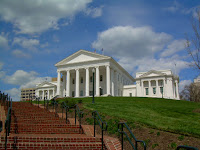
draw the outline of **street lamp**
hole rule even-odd
[[[94,77],[95,69],[94,68],[92,69],[93,75],[93,98],[92,103],[94,104],[95,103],[94,100]]]

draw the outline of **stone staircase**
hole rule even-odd
[[[10,136],[8,136],[7,147],[8,150],[11,149],[26,150],[41,149],[62,150],[60,149],[73,150],[100,150],[102,145],[101,144],[101,140],[100,136],[93,137],[92,132],[91,126],[83,125],[81,126],[70,123],[71,121],[67,120],[67,125],[65,120],[58,117],[54,112],[50,112],[45,109],[40,108],[29,103],[21,102],[13,102],[12,113],[12,119],[11,123]],[[104,149],[109,149],[111,150],[120,149],[119,143],[115,138],[114,140],[111,137],[105,138]],[[1,136],[0,150],[5,149],[5,136]],[[117,143],[114,146],[113,143],[115,142]],[[5,111],[7,114],[6,110]]]

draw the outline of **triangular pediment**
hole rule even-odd
[[[149,71],[140,76],[140,78],[148,77],[161,76],[165,76],[166,74],[159,71],[152,70],[150,71]]]
[[[79,51],[62,60],[56,64],[54,65],[57,66],[71,64],[76,63],[80,63],[85,62],[99,60],[108,59],[111,57],[106,56],[91,52],[84,50],[79,50]]]
[[[49,87],[56,86],[56,85],[46,81],[42,83],[38,85],[37,84],[37,88],[42,88]]]

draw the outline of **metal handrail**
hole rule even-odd
[[[76,104],[75,107],[75,126],[76,124],[76,117],[78,113],[79,120],[80,130],[81,128],[81,118],[83,118],[83,112],[81,111],[80,110],[78,106],[78,104]]]
[[[181,145],[179,146],[178,146],[176,150],[184,149],[187,150],[198,150],[198,148],[193,147],[189,146]]]
[[[138,148],[138,143],[143,143],[144,149],[145,150],[146,150],[146,143],[144,141],[138,140],[136,138],[128,126],[125,122],[122,122],[118,123],[118,131],[122,136],[121,142],[122,148],[122,150],[123,150],[123,136],[125,133],[126,137],[133,148],[135,150],[139,149]],[[129,132],[131,136],[132,136],[135,141],[135,146],[128,135],[124,130],[123,130],[124,124],[125,126]],[[121,126],[121,131],[120,128],[120,124]]]
[[[54,109],[55,108],[55,118],[57,115],[57,109],[58,103],[54,98],[52,102],[53,106],[53,111]],[[55,106],[55,107],[54,107],[54,106]]]
[[[66,117],[66,125],[67,123],[67,118],[68,120],[67,113],[69,110],[69,106],[66,106],[68,105],[64,102],[62,102],[62,120],[63,118],[63,110],[65,107]]]
[[[11,118],[12,102],[12,99],[11,102],[11,107],[8,108],[8,110],[7,117],[5,121],[5,126],[6,134],[5,137],[6,135],[5,140],[5,150],[7,149],[7,136],[9,136],[10,132]]]
[[[3,126],[3,122],[1,120],[0,122],[0,133],[2,130]]]
[[[103,150],[103,132],[106,131],[107,131],[107,122],[103,122],[98,112],[97,111],[93,111],[92,114],[92,115],[94,119],[94,138],[95,136],[95,128],[96,122],[95,121],[96,119],[100,127],[102,132],[102,136],[101,140],[102,144],[102,150]],[[106,125],[104,130],[104,123]]]

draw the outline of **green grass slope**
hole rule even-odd
[[[189,102],[185,101],[169,100],[167,99],[151,98],[127,97],[99,97],[95,99],[95,104],[92,104],[92,98],[82,98],[83,102],[85,108],[92,110],[96,110],[99,112],[109,116],[114,117],[125,120],[130,123],[136,122],[140,124],[146,125],[150,127],[172,132],[195,136],[200,137],[200,103]]]

